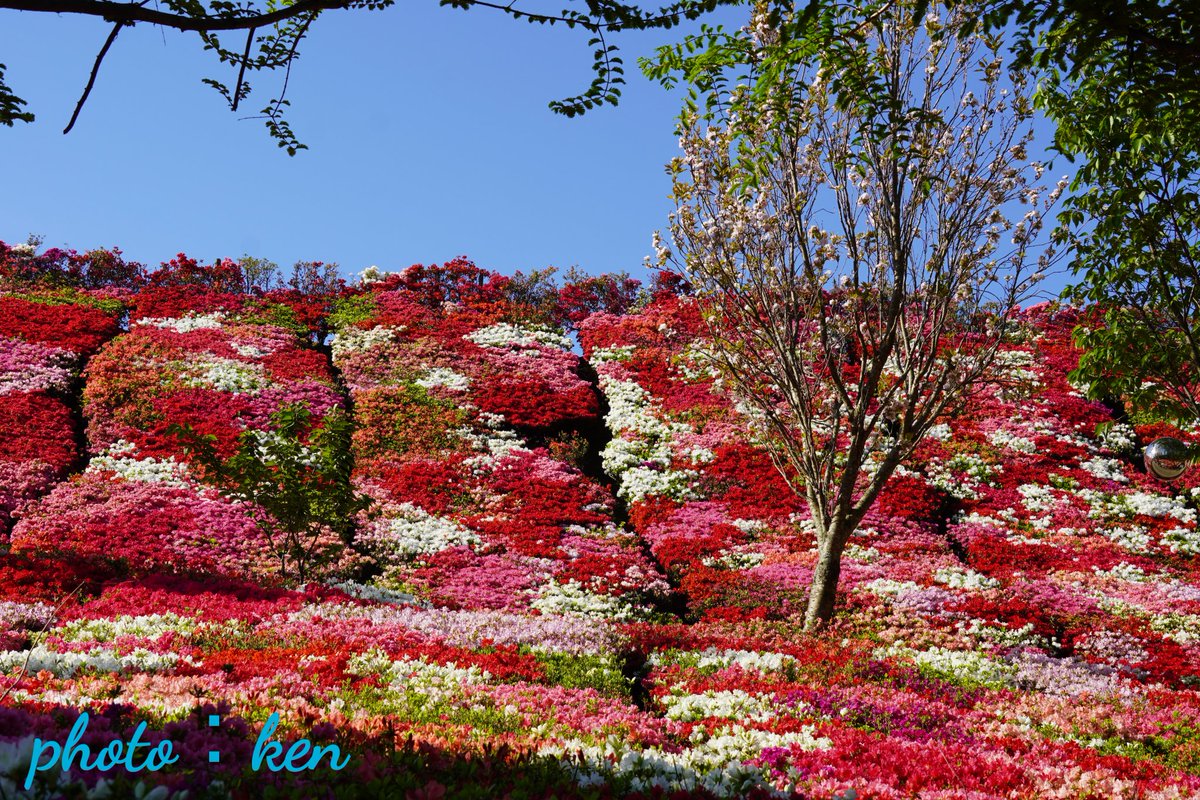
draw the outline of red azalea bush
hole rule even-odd
[[[9,296],[0,298],[0,336],[48,344],[78,353],[91,353],[120,330],[117,317],[94,307],[71,303],[40,302]]]

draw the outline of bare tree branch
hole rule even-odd
[[[97,56],[89,76],[88,81],[77,103],[73,113],[67,125],[63,131],[64,135],[71,131],[94,85],[101,63],[118,34],[125,23],[118,21],[114,26]]]
[[[240,100],[244,77],[254,36],[256,29],[252,27],[248,32],[244,52],[241,60],[241,64],[232,97],[231,107],[233,111],[237,110]]]
[[[99,17],[125,25],[144,22],[184,31],[197,31],[202,32],[244,30],[268,26],[315,11],[349,8],[360,4],[361,0],[300,0],[292,5],[268,13],[239,15],[193,16],[171,13],[148,8],[136,3],[110,2],[106,0],[0,0],[0,9],[79,14]]]

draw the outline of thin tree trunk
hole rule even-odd
[[[805,620],[805,630],[813,630],[824,626],[832,619],[835,606],[836,592],[839,580],[841,558],[848,536],[844,524],[835,522],[820,539],[818,550],[818,560],[814,570]]]

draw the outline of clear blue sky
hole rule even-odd
[[[232,86],[236,74],[219,70],[195,37],[143,25],[123,30],[106,58],[95,89],[72,133],[61,134],[110,26],[97,18],[0,11],[0,61],[8,65],[7,80],[38,117],[34,124],[0,129],[0,239],[12,242],[40,233],[51,247],[121,246],[129,257],[153,266],[181,251],[205,261],[249,253],[287,266],[299,259],[337,261],[347,276],[372,263],[389,270],[466,255],[483,267],[505,272],[577,265],[591,273],[626,270],[641,278],[652,231],[667,226],[669,180],[662,166],[677,153],[674,123],[681,99],[641,76],[635,58],[681,36],[680,29],[619,36],[628,81],[620,103],[571,120],[549,112],[547,102],[581,92],[592,79],[586,31],[526,24],[482,8],[466,12],[438,7],[435,0],[414,0],[377,12],[328,12],[316,23],[294,68],[289,93],[293,129],[310,148],[291,159],[274,145],[259,120],[240,121],[200,78],[219,77]],[[256,114],[273,94],[278,77],[254,75],[254,93],[242,111]],[[743,9],[724,9],[711,21],[740,26]]]
[[[240,121],[200,79],[215,73],[197,38],[144,25],[123,30],[105,60],[98,82],[73,132],[61,134],[110,26],[99,19],[0,11],[0,61],[8,65],[8,82],[38,117],[34,124],[0,129],[0,170],[7,188],[0,195],[0,239],[22,242],[31,231],[46,236],[46,244],[78,248],[119,244],[131,257],[154,265],[180,251],[205,259],[251,253],[287,265],[300,258],[339,262],[347,274],[374,263],[387,268],[442,261],[461,254],[500,272],[576,264],[588,271],[640,270],[653,231],[667,222],[669,181],[662,167],[675,153],[674,120],[680,101],[641,76],[634,61],[679,31],[621,35],[628,82],[620,104],[570,120],[548,111],[547,102],[581,92],[592,80],[587,33],[562,27],[533,26],[485,9],[464,12],[417,0],[377,12],[326,13],[315,25],[291,76],[292,127],[310,148],[291,159],[268,137],[261,121]],[[275,86],[259,74],[246,109],[257,114]]]

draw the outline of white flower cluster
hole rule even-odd
[[[995,446],[1012,450],[1018,452],[1030,454],[1036,452],[1037,448],[1033,441],[1016,435],[1004,430],[997,430],[989,433],[989,439]]]
[[[732,570],[742,570],[754,568],[762,564],[765,560],[765,554],[752,550],[745,550],[738,547],[722,550],[718,555],[702,557],[701,562],[706,566],[712,568],[722,568]]]
[[[234,341],[230,343],[232,347],[241,357],[259,359],[270,355],[276,350],[262,347],[260,344]]]
[[[629,360],[635,351],[635,347],[631,345],[626,345],[622,346],[615,346],[607,348],[597,348],[592,352],[589,362],[594,366],[599,366],[611,362],[620,362]]]
[[[1031,387],[1037,387],[1041,385],[1036,372],[1026,368],[1032,366],[1035,362],[1034,356],[1027,351],[1015,350],[996,352],[993,365],[1003,369],[1007,378],[1021,383]],[[1020,397],[1020,393],[1003,386],[1000,391],[1001,396],[1006,399]]]
[[[1200,644],[1200,615],[1194,614],[1185,614],[1173,611],[1165,613],[1158,613],[1150,618],[1150,627],[1179,644],[1186,646]]]
[[[176,653],[156,653],[143,648],[137,648],[128,653],[118,654],[115,650],[103,647],[84,652],[57,652],[42,645],[37,645],[30,650],[0,652],[0,674],[24,666],[29,675],[45,670],[51,672],[57,677],[73,677],[81,668],[100,672],[115,673],[124,671],[145,672],[172,670],[181,661],[195,665],[190,656],[181,657]]]
[[[1135,492],[1124,494],[1110,494],[1093,490],[1081,489],[1076,493],[1091,505],[1088,514],[1092,519],[1128,519],[1136,515],[1143,515],[1158,518],[1171,517],[1187,525],[1196,525],[1197,513],[1178,498],[1140,492]]]
[[[961,512],[955,515],[954,520],[957,523],[988,526],[1003,529],[1007,529],[1007,524],[1005,520],[971,511],[972,512],[964,514]]]
[[[913,661],[918,665],[954,680],[964,681],[997,687],[1010,687],[1014,685],[1017,671],[1012,665],[994,660],[976,652],[950,650],[934,646],[924,650],[913,650],[898,642],[889,647],[876,649],[873,654],[875,659],[898,657]]]
[[[179,462],[172,456],[162,460],[151,457],[135,458],[136,446],[126,441],[120,440],[109,447],[101,454],[91,459],[85,472],[92,473],[103,471],[113,472],[124,480],[161,484],[182,488],[191,486],[190,472],[186,464]]]
[[[740,689],[728,690],[709,690],[702,694],[668,695],[659,698],[665,709],[666,719],[685,721],[697,721],[709,718],[717,718],[767,721],[777,716],[775,697],[769,694],[763,695],[750,694]]]
[[[617,597],[590,592],[573,579],[561,584],[552,579],[538,592],[538,597],[531,602],[531,607],[540,611],[544,614],[572,615],[608,619],[630,619],[634,617],[634,611],[629,604]]]
[[[848,543],[844,551],[844,557],[857,561],[865,563],[873,563],[878,560],[881,554],[879,550],[873,546],[865,547],[852,543]]]
[[[364,286],[376,282],[382,281],[386,275],[393,273],[383,271],[376,265],[371,265],[366,267],[357,274],[359,284]]]
[[[453,432],[470,445],[472,449],[479,451],[481,455],[467,459],[466,464],[480,474],[508,456],[529,451],[524,440],[515,432],[499,427],[503,421],[503,416],[481,413],[476,417],[489,427],[480,432],[467,425]]]
[[[968,625],[961,622],[956,623],[956,628],[964,634],[980,642],[982,646],[992,649],[1002,648],[1007,649],[1026,647],[1043,647],[1046,643],[1042,637],[1034,633],[1034,626],[1031,622],[1015,630],[1002,625],[989,624],[977,619],[971,619]]]
[[[414,605],[424,607],[431,607],[429,603],[421,600],[413,595],[380,587],[362,584],[351,581],[330,583],[332,587],[340,590],[352,597],[378,603],[393,605]]]
[[[689,381],[694,381],[711,379],[716,380],[721,378],[721,371],[710,362],[703,360],[703,355],[699,352],[694,353],[685,353],[683,358],[677,365],[679,374]]]
[[[1051,487],[1039,484],[1024,484],[1016,488],[1023,498],[1022,504],[1027,510],[1035,512],[1049,510],[1053,508],[1058,502]]]
[[[376,326],[370,329],[350,328],[339,331],[333,339],[331,346],[333,357],[336,359],[350,353],[369,350],[392,341],[396,333],[403,331],[405,327]]]
[[[860,590],[866,590],[883,597],[896,598],[903,594],[921,590],[920,586],[912,581],[897,581],[885,578],[879,578],[867,583],[861,584],[856,588]]]
[[[281,450],[286,453],[292,449],[292,443],[278,432],[255,429],[250,429],[249,434],[250,438],[254,439],[256,455],[266,463],[277,463],[275,454]],[[320,455],[318,450],[308,446],[302,445],[298,448],[300,463],[308,467],[316,467],[320,460]]]
[[[428,663],[423,659],[404,659],[393,661],[382,650],[373,649],[353,656],[348,660],[346,670],[352,674],[363,676],[376,674],[388,681],[392,689],[422,696],[432,702],[438,702],[461,694],[465,687],[483,684],[491,679],[491,674],[475,666],[461,668],[452,662],[445,665]]]
[[[1138,442],[1137,436],[1132,426],[1125,423],[1115,423],[1106,430],[1100,433],[1098,438],[1105,447],[1117,453],[1133,453],[1136,449]]]
[[[694,499],[692,484],[696,477],[694,470],[670,470],[673,455],[671,443],[676,437],[691,432],[690,426],[680,423],[668,423],[655,413],[653,403],[644,389],[634,382],[619,380],[601,373],[600,384],[611,408],[604,420],[615,436],[601,453],[604,470],[620,479],[618,494],[632,503],[652,494],[666,495],[678,500]]]
[[[952,437],[952,430],[950,425],[945,423],[940,423],[930,427],[926,432],[923,438],[933,439],[939,441],[946,441]]]
[[[754,767],[747,763],[767,748],[797,748],[805,751],[832,748],[832,740],[816,736],[814,726],[804,726],[801,730],[782,734],[733,725],[706,736],[698,727],[693,747],[678,753],[666,752],[659,748],[636,748],[613,734],[598,746],[579,739],[570,739],[541,747],[538,754],[553,756],[569,764],[574,772],[576,781],[583,786],[598,785],[614,777],[630,778],[631,790],[641,792],[657,787],[668,792],[706,790],[720,797],[742,797],[755,788],[764,789],[777,796],[784,796],[792,786],[778,786],[772,782],[768,767]]]
[[[453,391],[465,391],[470,387],[471,381],[469,377],[448,368],[430,368],[423,377],[414,382],[418,385],[427,389],[437,386],[444,387]]]
[[[961,453],[956,455],[947,461],[943,462],[936,458],[930,459],[927,468],[929,483],[947,492],[958,499],[977,499],[976,486],[981,482],[988,482],[996,472],[1001,471],[1001,467],[988,464],[982,457],[972,454]]]
[[[746,534],[753,535],[769,529],[769,525],[765,520],[749,519],[739,519],[730,520],[729,524]]]
[[[236,394],[255,394],[268,384],[262,365],[208,355],[201,360],[190,362],[185,365],[182,381],[187,385],[196,387],[209,388]]]
[[[1089,460],[1081,462],[1081,468],[1098,478],[1110,480],[1120,483],[1128,483],[1128,478],[1125,474],[1123,466],[1119,460],[1096,456]]]
[[[218,311],[205,314],[196,314],[190,313],[180,318],[140,318],[133,325],[143,325],[169,329],[178,333],[187,333],[197,330],[219,328],[224,324],[227,315],[223,312]]]
[[[934,576],[934,582],[958,589],[981,590],[1000,587],[1000,582],[996,580],[964,567],[948,567],[938,569]]]
[[[1147,575],[1143,569],[1136,565],[1122,562],[1108,570],[1103,570],[1097,567],[1092,567],[1093,571],[1098,578],[1110,578],[1133,583],[1143,583],[1150,580],[1151,576]]]
[[[795,664],[796,660],[793,656],[769,651],[718,650],[714,647],[696,653],[697,658],[695,666],[700,669],[722,669],[735,665],[743,669],[764,672],[777,672],[782,670],[788,665]]]
[[[509,348],[534,348],[540,344],[558,348],[564,350],[570,350],[572,346],[571,340],[560,332],[546,328],[527,325],[516,325],[502,322],[478,329],[464,336],[467,340],[484,347]]]
[[[1172,553],[1178,553],[1188,555],[1195,555],[1200,553],[1200,531],[1195,528],[1188,528],[1176,527],[1161,533],[1160,544]]]
[[[1102,527],[1097,530],[1111,540],[1132,552],[1139,553],[1148,552],[1151,541],[1147,531],[1143,526],[1133,525],[1128,527],[1115,526],[1111,528]]]
[[[1135,513],[1155,517],[1162,517],[1169,516],[1188,524],[1195,524],[1197,518],[1196,511],[1188,507],[1178,498],[1136,492],[1123,496],[1125,501]]]
[[[153,639],[170,632],[186,636],[191,634],[197,629],[197,622],[189,617],[183,617],[171,612],[163,614],[154,614],[134,616],[126,615],[111,618],[83,619],[71,621],[54,630],[55,634],[67,641],[84,642],[88,641],[105,642],[126,636]]]
[[[361,536],[363,542],[382,558],[408,560],[439,552],[450,547],[466,545],[470,546],[479,544],[481,540],[475,533],[446,518],[437,517],[408,502],[392,507],[386,512],[387,516],[374,520],[368,529]]]
[[[621,473],[618,494],[630,502],[637,502],[651,495],[663,495],[678,500],[689,500],[697,497],[694,487],[696,473],[691,470],[674,470],[658,469],[636,466],[628,469]],[[606,447],[605,454],[610,451]]]

